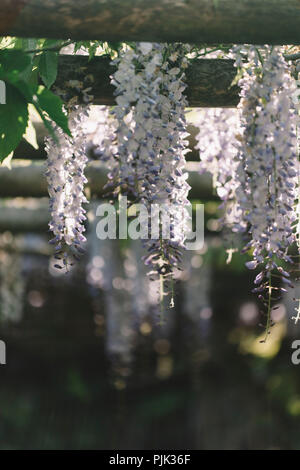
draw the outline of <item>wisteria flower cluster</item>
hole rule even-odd
[[[239,140],[237,159],[237,175],[239,182],[236,192],[236,198],[240,211],[241,221],[235,225],[235,230],[244,232],[246,228],[252,237],[244,250],[252,249],[253,261],[247,262],[247,267],[251,269],[261,266],[261,270],[254,281],[257,287],[253,290],[259,293],[260,300],[268,306],[267,335],[270,327],[270,310],[272,301],[277,299],[273,291],[279,289],[271,285],[272,271],[276,271],[286,285],[291,285],[288,273],[279,266],[277,260],[292,261],[287,250],[295,240],[294,224],[296,219],[295,206],[298,188],[298,166],[296,132],[297,116],[292,98],[296,85],[288,70],[286,62],[277,48],[265,46],[263,50],[263,60],[253,45],[236,52],[238,65],[242,64],[241,57],[248,56],[243,76],[239,82],[241,89],[241,99],[240,106],[242,131]]]
[[[235,158],[237,150],[235,142],[239,129],[238,111],[234,109],[209,108],[204,110],[198,110],[196,118],[196,124],[200,132],[196,135],[197,145],[194,147],[199,150],[201,162],[200,163],[200,173],[209,172],[212,176],[213,182],[213,186],[216,190],[218,195],[221,199],[230,199],[234,189],[230,185],[231,181],[235,178],[235,170],[236,165]]]
[[[87,106],[76,105],[71,110],[69,114],[69,126],[72,138],[65,134],[57,127],[55,131],[57,142],[54,141],[52,137],[48,137],[46,141],[46,149],[48,157],[46,174],[50,199],[51,220],[49,224],[49,229],[54,233],[54,238],[50,241],[55,247],[56,268],[68,270],[80,256],[84,251],[82,245],[86,240],[83,234],[85,229],[83,224],[86,218],[83,206],[87,201],[84,192],[84,186],[87,181],[84,172],[87,161],[86,150],[86,134],[84,126],[89,114]]]
[[[255,280],[255,290],[267,310],[266,338],[270,329],[273,304],[283,288],[273,282],[277,276],[287,286],[291,286],[289,273],[281,267],[283,262],[292,262],[290,247],[300,240],[299,229],[299,192],[297,136],[296,129],[299,124],[299,90],[279,47],[234,46],[231,53],[238,71],[241,101],[237,109],[199,111],[197,116],[199,130],[196,147],[201,155],[200,171],[212,174],[213,184],[225,210],[224,223],[248,238],[243,251],[249,251],[253,259],[246,264],[249,269],[261,269]],[[146,252],[143,260],[150,268],[150,278],[161,281],[161,303],[172,284],[174,274],[180,266],[189,221],[188,206],[189,187],[185,170],[185,155],[188,151],[185,112],[187,101],[185,97],[185,70],[188,64],[189,47],[181,44],[138,43],[123,46],[113,64],[116,70],[110,79],[115,88],[116,107],[98,107],[98,129],[95,139],[98,157],[109,169],[107,188],[116,196],[128,196],[133,206],[140,202],[148,209],[141,223],[141,236]],[[56,132],[57,142],[48,137],[46,148],[48,155],[47,171],[52,219],[49,226],[53,233],[58,268],[68,270],[83,251],[85,211],[83,205],[87,202],[84,194],[87,135],[85,127],[89,107],[73,104],[71,104],[69,125],[73,138],[68,137],[57,127]],[[152,208],[164,209],[165,213],[160,213],[158,232],[152,234]],[[166,235],[163,228],[164,216],[169,220],[169,230]]]
[[[118,124],[113,114],[108,106],[98,106],[96,111],[97,119],[96,129],[92,141],[95,155],[105,166],[109,170],[108,177],[108,181],[104,187],[107,191],[111,191],[115,190],[117,195],[120,189],[118,182],[119,182],[119,177],[120,165],[118,159],[118,148],[116,136],[116,131]]]
[[[224,213],[223,223],[231,227],[238,219],[240,215],[235,202],[235,195],[239,182],[237,176],[237,146],[236,139],[240,131],[240,122],[238,110],[233,108],[224,109],[217,108],[201,109],[197,111],[196,120],[195,125],[200,129],[196,136],[197,144],[195,148],[199,150],[200,162],[200,173],[209,173],[212,177],[212,182],[217,194],[223,202],[222,206]]]
[[[184,79],[184,69],[187,65],[186,48],[181,45],[168,45],[148,43],[138,43],[136,49],[126,49],[115,62],[117,69],[112,79],[116,89],[116,99],[117,105],[112,112],[116,125],[115,131],[118,167],[114,164],[111,179],[118,182],[119,191],[123,194],[132,194],[135,199],[149,207],[153,204],[165,204],[171,223],[170,239],[158,238],[145,241],[148,254],[144,261],[153,268],[153,272],[165,278],[171,275],[174,266],[179,265],[180,249],[184,246],[185,232],[189,212],[184,208],[188,203],[187,198],[189,187],[184,169],[187,149],[187,136],[184,110],[187,103],[183,93],[185,88]]]

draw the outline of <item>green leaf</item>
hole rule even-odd
[[[18,89],[7,83],[6,90],[6,104],[0,106],[0,161],[2,161],[12,152],[13,152],[18,145],[26,129],[28,121],[28,106],[24,96],[20,93]]]
[[[24,97],[27,102],[30,103],[33,101],[33,96],[36,94],[38,87],[37,85],[33,85],[24,81],[20,80],[21,81],[17,81],[13,84],[19,91]]]
[[[109,48],[114,51],[118,52],[119,50],[122,45],[122,43],[120,42],[109,42],[107,43]]]
[[[52,137],[55,142],[58,142],[55,132],[54,128],[51,122],[52,122],[45,114],[43,110],[39,105],[38,100],[34,105],[42,120],[51,137]]]
[[[13,83],[20,80],[20,76],[22,73],[27,71],[31,64],[31,60],[28,54],[25,54],[24,52],[16,50],[0,50],[0,78],[9,81]]]
[[[66,133],[71,137],[71,134],[68,125],[68,118],[63,109],[63,103],[61,99],[56,95],[49,90],[43,87],[44,86],[39,86],[36,94],[38,102],[39,107],[48,114],[49,117]],[[32,104],[37,104],[34,100]]]
[[[40,75],[44,84],[45,84],[47,88],[50,88],[55,81],[57,77],[58,65],[58,56],[57,52],[50,51],[46,51],[41,54],[38,66]]]
[[[55,39],[46,39],[43,43],[42,47],[43,49],[45,48],[54,47],[58,47],[64,43],[64,41]]]
[[[98,45],[99,44],[95,43],[91,45],[90,45],[88,49],[89,55],[89,61],[94,58],[95,55],[98,47]]]
[[[89,41],[77,41],[74,45],[74,51],[75,53],[79,51],[82,47],[86,49],[87,50],[88,50],[92,43]]]

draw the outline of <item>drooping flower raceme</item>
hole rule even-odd
[[[49,224],[49,229],[53,232],[54,236],[50,243],[55,244],[55,257],[58,261],[55,266],[60,269],[68,269],[83,251],[82,245],[85,240],[84,234],[85,229],[83,224],[86,218],[83,204],[87,202],[84,192],[84,186],[87,181],[84,172],[87,160],[86,153],[86,134],[84,126],[88,116],[88,107],[77,105],[69,112],[69,127],[72,135],[72,139],[64,133],[58,126],[55,131],[57,143],[49,136],[46,141],[46,149],[48,157],[46,174],[50,199],[51,220]]]
[[[184,110],[187,103],[183,93],[185,88],[184,79],[184,69],[187,65],[184,46],[146,43],[139,43],[135,50],[127,49],[116,62],[118,69],[111,82],[116,86],[116,106],[113,113],[118,123],[116,130],[117,152],[119,163],[119,185],[121,192],[133,194],[138,202],[142,202],[150,209],[153,204],[165,205],[170,219],[170,238],[164,239],[161,235],[155,239],[150,233],[150,239],[144,241],[148,251],[145,261],[161,276],[167,277],[179,262],[180,250],[184,243],[188,214],[185,208],[189,186],[186,181],[188,175],[184,173],[187,138]]]
[[[237,175],[240,183],[236,191],[236,197],[240,209],[241,221],[235,225],[235,230],[242,231],[247,227],[252,238],[244,250],[253,248],[253,260],[246,265],[252,269],[261,264],[262,268],[254,283],[258,286],[255,291],[261,292],[261,300],[266,301],[270,311],[270,304],[273,288],[271,284],[271,271],[276,268],[285,283],[289,284],[288,275],[278,266],[277,258],[289,261],[288,248],[295,240],[293,225],[295,221],[294,203],[297,196],[298,172],[297,168],[296,115],[292,97],[296,85],[288,70],[287,64],[278,50],[267,46],[263,50],[263,64],[259,67],[260,58],[254,45],[246,49],[248,61],[245,67],[243,76],[239,83],[241,88],[241,101],[239,107],[241,114],[242,133],[239,139]],[[267,288],[267,300],[263,300],[263,293]],[[268,316],[267,329],[268,335],[270,323],[270,316]],[[237,52],[238,66],[242,63]]]
[[[295,76],[297,88],[293,96],[293,101],[295,106],[298,119],[297,120],[296,134],[297,136],[297,144],[298,148],[297,149],[299,159],[300,157],[300,59],[294,63],[292,68],[293,69],[293,75]],[[296,231],[296,237],[297,243],[298,253],[300,256],[300,187],[298,183],[298,192],[296,212],[297,216]],[[300,321],[300,298],[297,298],[297,305],[295,308],[296,315],[291,318],[297,323]],[[300,162],[298,158],[298,175],[300,170],[299,166]],[[298,263],[298,268],[300,271],[300,257]]]
[[[213,179],[213,186],[216,190],[219,197],[223,200],[231,199],[235,189],[232,185],[235,178],[237,162],[235,158],[237,151],[236,140],[236,136],[239,130],[239,115],[237,109],[230,109],[210,108],[206,110],[201,109],[197,113],[196,122],[199,132],[196,136],[197,144],[195,148],[199,150],[200,156],[200,169],[201,173],[207,172],[211,174]]]
[[[291,96],[295,89],[295,84],[288,72],[287,66],[281,55],[275,50],[269,52],[263,64],[261,76],[257,76],[247,73],[240,83],[242,90],[242,99],[240,105],[243,130],[240,141],[238,157],[239,162],[238,171],[240,185],[237,191],[238,199],[246,221],[251,227],[252,240],[250,244],[254,249],[253,255],[258,264],[264,262],[265,256],[271,253],[280,258],[288,260],[286,253],[288,247],[294,240],[294,235],[291,227],[295,220],[294,205],[297,194],[297,185],[298,181],[297,166],[296,117]]]
[[[180,251],[184,246],[188,220],[188,214],[186,208],[188,204],[187,196],[190,187],[187,182],[187,174],[184,170],[185,166],[185,154],[187,150],[187,136],[184,110],[187,103],[183,93],[185,88],[183,71],[186,64],[186,59],[184,55],[184,48],[166,46],[162,52],[162,62],[159,74],[160,82],[159,92],[155,100],[156,106],[150,106],[149,112],[152,122],[152,134],[154,138],[153,146],[149,141],[149,151],[141,166],[141,174],[146,169],[147,176],[142,183],[143,199],[144,203],[150,205],[159,204],[167,210],[170,221],[170,239],[165,239],[162,235],[158,240],[150,239],[146,243],[149,254],[146,258],[146,263],[150,264],[159,274],[167,277],[180,262]]]
[[[213,186],[223,203],[221,207],[224,208],[224,215],[222,222],[230,227],[240,216],[235,200],[235,193],[239,183],[237,176],[237,168],[238,162],[236,157],[237,153],[237,149],[236,138],[239,132],[240,124],[238,109],[228,109],[213,108],[209,109],[199,109],[197,113],[195,125],[200,129],[196,136],[197,144],[195,148],[199,150],[200,162],[200,173],[211,173]]]

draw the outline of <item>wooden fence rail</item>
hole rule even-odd
[[[236,70],[232,60],[220,59],[200,59],[193,62],[186,71],[186,96],[191,107],[234,107],[238,104],[239,98],[239,90],[237,86],[230,86],[236,74]],[[93,78],[92,89],[92,93],[94,97],[93,103],[101,105],[111,105],[115,104],[113,93],[115,89],[110,83],[110,76],[115,71],[114,67],[110,65],[111,60],[106,57],[96,57],[92,60],[88,62],[88,57],[84,56],[61,55],[59,59],[58,78],[57,76],[56,86],[61,89],[66,89],[70,80],[77,80],[81,81],[87,77]]]
[[[10,231],[14,233],[33,232],[46,232],[49,218],[47,183],[44,176],[45,166],[45,161],[39,161],[31,162],[27,160],[21,160],[17,159],[12,161],[12,170],[0,166],[0,198],[6,198],[0,202],[0,232]],[[200,175],[198,170],[199,166],[198,162],[187,162],[187,169],[189,176],[188,181],[191,187],[189,199],[206,200],[216,199],[212,192],[211,178],[207,175]],[[98,162],[90,162],[87,167],[86,173],[88,180],[87,187],[94,205],[96,201],[101,202],[106,194],[103,189],[107,179],[107,170]]]
[[[29,197],[34,197],[38,198],[48,196],[46,179],[44,175],[45,171],[45,161],[35,161],[14,159],[12,162],[12,168],[10,171],[7,167],[0,166],[0,198]],[[189,176],[188,182],[191,186],[190,197],[194,199],[205,199],[212,198],[212,192],[211,179],[206,175],[200,175],[198,170],[200,165],[196,162],[187,162],[187,169]],[[86,174],[88,181],[87,185],[92,195],[93,196],[102,197],[106,194],[103,188],[107,181],[107,171],[100,162],[92,161],[87,165]]]
[[[222,43],[282,44],[300,44],[300,0],[83,0],[79,1],[69,0],[1,0],[0,11],[0,36],[11,35],[23,37],[37,37],[87,39],[97,39],[107,41],[141,41],[205,43],[209,44]]]

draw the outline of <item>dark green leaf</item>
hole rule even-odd
[[[38,87],[37,85],[32,85],[23,81],[18,81],[14,83],[14,85],[24,97],[27,102],[29,103],[33,102],[33,95],[35,95],[37,91]]]
[[[37,101],[34,105],[42,120],[51,137],[52,137],[54,141],[57,141],[57,139],[54,128],[50,120],[45,114],[43,110],[39,105]]]
[[[49,90],[40,85],[37,91],[36,95],[37,97],[38,103],[41,109],[46,112],[53,121],[66,133],[71,136],[70,131],[68,127],[68,119],[67,115],[63,112],[63,103],[61,99],[56,95]]]
[[[6,104],[0,106],[0,161],[3,161],[18,145],[26,129],[28,121],[28,105],[24,96],[20,93],[18,89],[8,83],[6,86]]]
[[[51,39],[46,39],[44,42],[42,47],[43,49],[51,47],[51,48],[56,47],[58,47],[64,43],[65,42],[61,40]]]
[[[57,76],[58,64],[58,56],[57,52],[50,51],[46,51],[41,54],[38,66],[39,68],[39,73],[41,77],[43,82],[49,89],[55,81]]]
[[[28,54],[25,54],[24,52],[16,50],[0,50],[0,78],[8,81],[12,83],[20,80],[20,76],[22,73],[27,71],[31,64],[31,59]]]
[[[98,47],[98,43],[94,43],[90,45],[88,49],[89,55],[89,61],[93,58],[94,58],[96,52]]]
[[[89,41],[77,41],[74,45],[74,51],[75,53],[83,47],[84,48],[88,50],[91,45],[91,42]]]

